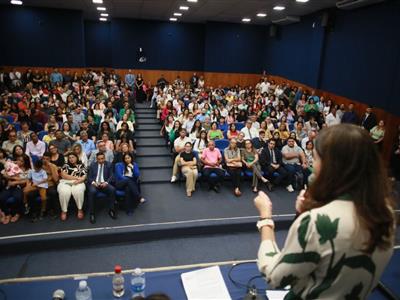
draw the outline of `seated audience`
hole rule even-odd
[[[190,138],[186,136],[186,130],[181,128],[179,132],[179,137],[174,141],[174,145],[173,152],[175,155],[173,169],[172,173],[171,182],[173,182],[177,181],[177,177],[176,177],[179,171],[180,163],[180,153],[182,153],[185,149],[185,144],[189,142],[190,143],[191,143],[191,139]]]
[[[55,134],[56,139],[51,141],[49,144],[49,148],[52,145],[54,145],[57,149],[59,153],[64,154],[69,151],[71,146],[71,142],[66,138],[61,130],[57,130]]]
[[[89,167],[89,164],[88,159],[84,151],[83,152],[82,144],[78,143],[75,143],[72,147],[72,152],[76,154],[78,157],[79,161],[81,161],[83,165],[87,168]]]
[[[244,139],[247,140],[252,140],[253,138],[257,138],[259,135],[258,130],[252,127],[252,123],[253,124],[251,120],[247,120],[246,123],[245,127],[242,128],[241,131],[244,135]]]
[[[126,211],[128,215],[132,215],[134,209],[135,203],[144,203],[145,199],[140,195],[139,180],[140,175],[139,168],[137,164],[134,160],[132,154],[127,153],[123,155],[123,162],[118,162],[115,166],[115,179],[116,183],[115,187],[119,190],[124,190],[125,194],[125,199],[127,202],[127,207]]]
[[[213,122],[209,131],[208,130],[207,139],[209,140],[213,140],[222,139],[224,138],[223,135],[222,131],[219,129],[218,128],[218,124],[217,122]]]
[[[12,154],[13,150],[15,146],[19,146],[23,147],[24,146],[22,141],[17,139],[17,132],[13,130],[9,132],[8,136],[8,140],[4,141],[2,145],[2,149],[4,149],[8,154],[8,155]]]
[[[28,173],[30,169],[30,161],[28,156],[24,155],[17,158],[14,165],[12,169],[8,169],[6,165],[5,168],[2,172],[2,177],[6,180],[6,184],[4,188],[0,193],[0,206],[1,210],[5,215],[3,219],[3,224],[14,223],[18,221],[22,213],[29,214],[29,207],[27,203],[23,204],[23,189],[25,186],[28,179]],[[12,197],[14,201],[8,201]]]
[[[59,153],[57,148],[54,144],[50,144],[48,148],[50,156],[50,162],[55,165],[59,168],[63,167],[65,163],[65,160],[64,155]]]
[[[379,125],[374,126],[370,131],[370,135],[374,142],[380,151],[382,149],[383,141],[385,134],[385,125],[383,120],[380,120],[378,124]]]
[[[273,186],[279,186],[282,182],[290,190],[289,184],[287,181],[287,177],[288,175],[286,170],[283,166],[282,158],[282,154],[280,150],[276,148],[276,141],[272,139],[268,143],[268,147],[264,147],[260,155],[260,162],[262,169],[266,175],[265,175],[268,180],[272,183],[271,188],[272,190]]]
[[[199,136],[195,141],[193,145],[193,150],[199,153],[200,156],[205,148],[206,150],[208,143],[207,132],[204,130],[202,130],[199,135]]]
[[[233,138],[237,138],[239,134],[239,132],[236,128],[236,125],[233,123],[232,122],[229,126],[229,129],[227,131],[227,137],[230,141]]]
[[[85,182],[87,174],[86,168],[79,158],[75,153],[72,152],[68,154],[67,163],[62,167],[61,172],[61,179],[58,185],[57,189],[59,194],[59,198],[61,209],[61,220],[64,221],[67,219],[68,205],[72,194],[74,198],[78,211],[77,215],[78,219],[84,219],[83,206],[85,190]]]
[[[271,190],[272,189],[271,184],[263,175],[261,169],[261,167],[259,161],[259,156],[257,152],[254,148],[252,143],[251,140],[246,140],[245,143],[245,148],[241,150],[241,155],[242,161],[244,168],[250,170],[252,173],[252,188],[254,193],[258,193],[258,181],[259,179],[264,183],[266,184],[269,190]]]
[[[96,222],[95,211],[95,202],[103,200],[101,199],[97,199],[98,192],[105,194],[108,202],[109,211],[108,214],[112,219],[116,219],[115,204],[115,189],[112,184],[114,177],[113,167],[112,163],[105,160],[105,154],[99,151],[96,155],[96,162],[92,163],[89,167],[88,176],[88,202],[90,218],[90,223],[94,224]]]
[[[201,155],[201,161],[204,166],[202,172],[205,179],[209,186],[209,190],[213,190],[218,193],[219,193],[220,184],[222,184],[224,177],[223,179],[225,173],[221,166],[222,158],[220,151],[215,146],[215,142],[211,140],[208,143],[208,148],[204,149]],[[212,176],[213,173],[216,176]]]
[[[33,159],[35,157],[39,159],[41,159],[43,155],[46,150],[46,144],[42,141],[40,141],[37,134],[35,133],[31,133],[30,138],[31,136],[31,141],[29,141],[26,145],[26,149],[25,153]]]
[[[195,155],[192,150],[192,145],[190,142],[186,142],[184,146],[184,151],[181,152],[179,156],[180,158],[180,162],[182,173],[185,176],[186,180],[186,193],[188,197],[191,197],[193,192],[195,191],[195,187],[198,174],[197,165],[197,160]]]
[[[231,177],[232,182],[235,196],[239,197],[241,194],[240,188],[241,184],[241,177],[242,167],[243,167],[240,149],[238,148],[236,139],[232,138],[228,147],[224,151],[224,157],[226,166],[228,172]]]
[[[293,185],[295,185],[298,189],[302,189],[305,182],[305,173],[304,171],[308,168],[304,152],[300,147],[295,144],[295,140],[293,138],[289,138],[286,145],[282,148],[282,152],[283,160],[284,167],[288,173],[289,179],[289,184],[286,189],[290,192],[294,192]],[[296,182],[296,175],[300,178],[298,182]]]
[[[106,148],[106,144],[101,140],[100,139],[97,143],[97,149],[93,150],[89,158],[88,165],[90,166],[92,163],[96,161],[96,157],[98,152],[103,153],[105,154],[105,158],[107,162],[113,162],[114,156],[113,151],[110,150]]]

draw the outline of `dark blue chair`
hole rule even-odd
[[[17,132],[21,130],[21,128],[20,123],[11,123],[11,124]]]
[[[243,127],[244,129],[245,124],[244,123],[240,123],[238,122],[236,123],[235,124],[236,130],[240,131]]]
[[[43,130],[43,131],[38,132],[38,136],[39,140],[41,140],[42,141],[44,136],[48,134],[48,132]]]
[[[223,154],[223,152],[229,145],[229,140],[227,139],[218,139],[220,140],[215,140],[215,144],[216,148],[218,148],[222,153],[220,154]]]

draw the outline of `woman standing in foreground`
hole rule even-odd
[[[300,215],[292,225],[288,233],[284,248],[280,251],[275,242],[274,227],[272,219],[272,204],[268,196],[262,192],[254,199],[261,218],[257,225],[261,233],[261,243],[258,254],[258,264],[260,271],[264,274],[270,286],[277,288],[283,288],[290,285],[291,289],[285,299],[364,299],[377,284],[382,273],[392,254],[394,241],[395,217],[386,172],[377,149],[366,131],[352,125],[338,125],[322,130],[315,143],[314,156],[314,179],[307,192],[301,191],[296,203],[296,209]]]

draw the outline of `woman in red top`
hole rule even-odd
[[[171,101],[169,101],[165,104],[167,105],[162,109],[161,117],[161,121],[164,121],[167,117],[169,114],[173,113],[173,106]]]
[[[229,126],[229,128],[227,132],[227,136],[230,141],[233,138],[237,138],[239,134],[239,132],[236,128],[235,124],[233,123],[232,122]]]

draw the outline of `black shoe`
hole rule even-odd
[[[89,219],[91,224],[95,224],[96,222],[96,218],[94,214],[90,214],[90,215]]]
[[[46,211],[42,211],[41,213],[40,211],[39,220],[43,220],[47,215],[47,212]]]
[[[117,220],[117,217],[116,212],[112,209],[110,209],[108,213],[111,218],[115,220],[116,218]]]
[[[273,184],[272,183],[268,181],[267,183],[266,181],[267,188],[269,192],[272,192],[273,190]]]
[[[38,220],[38,216],[35,214],[33,214],[33,215],[30,221],[32,222],[30,223],[36,223]]]
[[[221,192],[220,191],[218,186],[214,186],[212,189],[217,193]]]

